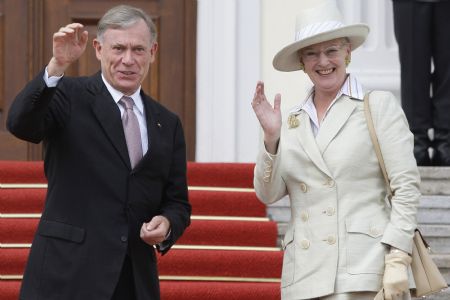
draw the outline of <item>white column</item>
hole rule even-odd
[[[237,137],[236,152],[236,161],[241,162],[254,162],[258,151],[259,125],[250,104],[252,100],[257,80],[261,80],[261,17],[260,0],[240,0],[238,3],[238,27],[237,36],[238,40],[237,47],[237,72],[236,76],[237,84],[237,102],[236,106],[237,110],[237,127],[236,133]]]
[[[259,57],[260,48],[259,37],[260,17],[258,0],[248,0],[244,1],[232,0],[198,0],[197,56],[197,130],[196,161],[202,162],[211,161],[223,162],[236,161],[254,161],[256,156],[258,128],[256,119],[252,114],[250,103],[256,81],[260,76],[259,66],[260,62]]]

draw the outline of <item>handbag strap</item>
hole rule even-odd
[[[368,127],[369,132],[374,148],[384,178],[388,192],[388,198],[390,202],[393,194],[389,181],[385,165],[380,146],[378,140],[374,125],[373,120],[370,109],[369,101],[371,92],[367,92],[364,97],[364,111]]]

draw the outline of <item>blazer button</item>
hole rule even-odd
[[[120,238],[122,242],[127,242],[128,238],[127,240],[127,236],[121,236],[121,238]]]
[[[326,183],[327,186],[331,188],[334,187],[335,183],[335,181],[333,179],[329,178]]]
[[[300,214],[300,217],[303,222],[304,222],[308,221],[309,217],[309,216],[308,212],[304,211],[303,210]]]
[[[329,216],[331,216],[335,214],[335,208],[333,207],[328,207],[326,211],[326,214]]]
[[[334,236],[330,235],[329,237],[328,235],[327,242],[330,246],[331,245],[335,244],[336,240],[336,238]]]
[[[307,188],[306,184],[302,182],[301,184],[300,182],[300,188],[302,192],[306,193],[307,192]]]
[[[308,249],[310,247],[310,243],[309,240],[305,239],[301,240],[300,244],[301,248],[306,249]]]
[[[370,229],[370,234],[373,236],[377,236],[381,233],[380,232],[377,228],[373,227],[371,228]]]

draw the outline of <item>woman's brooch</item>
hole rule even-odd
[[[297,119],[297,115],[293,114],[290,114],[287,121],[288,123],[289,129],[298,127],[300,123],[301,122]]]

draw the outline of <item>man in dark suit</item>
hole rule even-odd
[[[141,84],[155,58],[157,48],[155,27],[149,16],[139,9],[128,6],[117,6],[108,11],[99,22],[97,37],[93,42],[97,57],[101,63],[101,72],[91,77],[71,78],[63,75],[66,69],[83,54],[88,40],[88,34],[78,22],[63,27],[53,35],[53,56],[46,68],[19,93],[10,109],[7,124],[8,129],[19,138],[35,143],[45,141],[45,171],[48,181],[48,191],[44,210],[31,249],[21,289],[20,299],[66,300],[71,299],[105,299],[138,300],[160,299],[155,249],[165,254],[190,224],[191,207],[188,201],[186,173],[185,141],[180,119],[141,91]],[[127,124],[133,124],[131,131]]]
[[[395,35],[398,43],[401,68],[401,91],[402,105],[408,120],[411,130],[414,134],[414,153],[419,166],[450,166],[450,35],[448,31],[450,24],[450,0],[393,0],[394,23]],[[428,134],[430,128],[434,129],[434,139],[430,140]],[[430,159],[428,151],[429,147],[433,149],[433,155]]]

